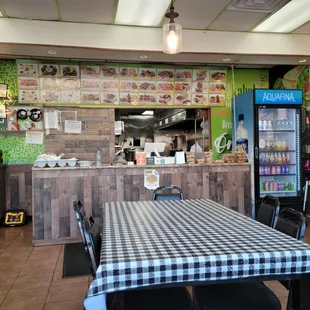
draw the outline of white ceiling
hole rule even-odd
[[[227,31],[250,31],[270,14],[278,9],[290,0],[189,0],[175,0],[175,9],[181,16],[176,20],[186,29],[193,29]],[[18,0],[0,0],[0,8],[4,15],[9,18],[15,18],[41,20],[53,21],[90,23],[113,24],[118,4],[118,0]],[[305,33],[310,34],[310,25],[297,29],[296,33]],[[141,14],[143,14],[143,7],[141,7]],[[245,11],[241,8],[242,6],[247,10]],[[161,23],[158,27],[162,27]]]

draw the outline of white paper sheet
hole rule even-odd
[[[6,118],[6,106],[2,104],[0,106],[0,118]]]
[[[81,121],[69,120],[65,120],[65,133],[74,133],[79,134],[81,133],[82,123]]]
[[[152,169],[150,170],[144,170],[144,186],[145,188],[154,190],[155,189],[158,187],[159,187],[159,175],[157,171]]]
[[[57,129],[58,127],[58,111],[49,111],[44,113],[44,121],[45,129]]]
[[[26,143],[29,144],[43,144],[43,132],[41,131],[26,131]]]

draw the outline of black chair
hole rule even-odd
[[[196,306],[196,310],[200,309],[209,310],[281,310],[281,303],[273,292],[261,282],[240,282],[242,283],[220,284],[216,284],[205,286],[199,286],[193,287],[194,297]]]
[[[256,218],[256,220],[270,227],[274,228],[278,218],[280,209],[280,204],[279,199],[275,197],[270,195],[266,195],[263,199],[258,211]]]
[[[74,213],[76,217],[77,221],[77,223],[80,233],[84,247],[86,246],[86,242],[84,232],[83,225],[83,221],[86,214],[83,206],[80,201],[74,201],[73,204]]]
[[[275,228],[276,230],[280,231],[285,234],[299,240],[303,241],[306,227],[306,221],[304,215],[300,212],[296,210],[291,208],[286,207],[281,210]],[[287,309],[291,309],[291,281],[287,280],[282,280],[284,281],[279,281],[282,285],[290,291],[288,300]]]
[[[177,288],[157,289],[134,290],[121,293],[122,297],[123,307],[124,310],[170,310],[174,309],[183,310],[192,310],[192,301],[186,288],[178,287]],[[95,274],[100,262],[101,238],[100,233],[101,230],[99,224],[94,221],[91,217],[86,217],[84,221],[84,230],[88,251],[88,256],[91,262],[92,269]],[[119,302],[119,298],[115,298],[120,294],[107,294],[107,309],[109,310],[113,309],[113,304]]]
[[[184,195],[182,190],[179,187],[170,185],[172,186],[162,186],[155,189],[153,193],[152,198],[153,201],[160,200],[182,200],[184,199]],[[175,191],[175,193],[172,192]]]
[[[275,226],[275,229],[284,233],[296,239],[303,241],[304,239],[305,232],[306,226],[306,221],[304,215],[300,212],[292,208],[284,207],[281,211],[279,215],[279,217]]]
[[[217,284],[205,286],[197,286],[193,288],[195,302],[197,309],[216,310],[274,310],[281,309],[281,303],[273,292],[263,283],[258,281],[248,282],[225,284]],[[257,215],[256,220],[270,227],[274,227],[279,213],[280,205],[279,200],[275,197],[267,195],[263,200]]]

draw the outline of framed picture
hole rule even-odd
[[[7,94],[8,86],[7,84],[0,84],[0,98],[7,98]]]

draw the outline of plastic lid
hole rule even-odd
[[[240,114],[238,118],[239,121],[243,121],[244,119],[244,114]]]

